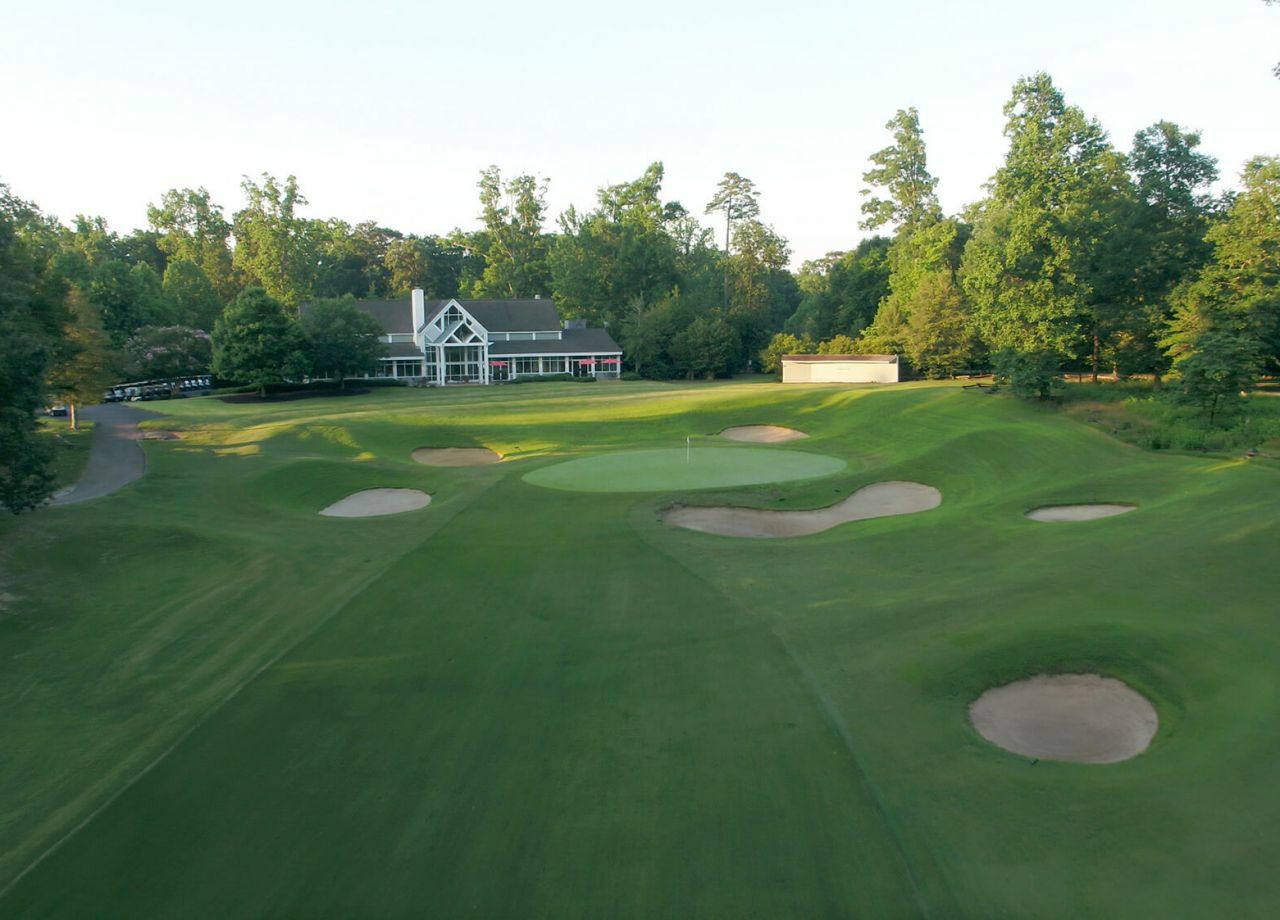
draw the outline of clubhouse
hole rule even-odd
[[[407,300],[359,301],[357,305],[376,319],[383,329],[382,341],[390,347],[375,376],[405,378],[427,385],[472,383],[485,384],[529,377],[566,374],[616,380],[620,376],[622,351],[605,328],[587,328],[579,321],[562,322],[554,302],[548,299],[516,300],[443,300],[427,302],[421,289],[414,289]]]

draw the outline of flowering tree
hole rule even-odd
[[[207,373],[212,359],[212,347],[210,334],[200,329],[183,326],[149,326],[139,329],[124,345],[127,375],[136,379],[172,378]]]

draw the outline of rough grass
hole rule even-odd
[[[56,488],[62,488],[75,485],[88,461],[93,422],[79,419],[76,430],[71,430],[68,418],[41,418],[39,431],[41,435],[52,443],[54,452],[54,467]]]
[[[1277,787],[1280,627],[1274,615],[1280,476],[1273,464],[1140,451],[1059,413],[943,384],[874,389],[627,383],[384,393],[248,407],[195,399],[167,405],[184,441],[147,443],[149,474],[114,497],[0,524],[0,559],[18,601],[0,614],[0,702],[7,720],[0,760],[0,916],[336,916],[1265,916],[1280,897]],[[763,421],[809,431],[805,449],[848,460],[848,470],[825,479],[727,490],[717,498],[769,507],[817,507],[877,479],[917,480],[942,489],[944,504],[930,514],[859,522],[793,541],[744,541],[663,527],[656,513],[678,495],[559,493],[522,482],[527,470],[608,450],[681,446],[686,435]],[[1109,767],[1028,762],[984,743],[967,723],[967,704],[986,687],[1047,670],[1096,671],[1123,679],[1154,700],[1162,728],[1146,755]],[[366,520],[321,519],[314,511],[350,492],[376,486],[424,488],[435,500],[422,514]],[[1037,504],[1135,501],[1138,512],[1095,522],[1046,526],[1021,517]],[[492,446],[510,462],[482,468],[430,469],[409,460],[415,446]]]

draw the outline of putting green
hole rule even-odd
[[[580,458],[529,472],[523,478],[531,484],[561,490],[587,492],[630,492],[694,490],[817,478],[843,471],[847,465],[842,459],[798,451],[757,448],[673,448],[631,451]]]

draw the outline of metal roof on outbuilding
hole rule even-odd
[[[782,355],[782,361],[807,362],[863,362],[898,363],[898,355],[835,355],[813,354],[800,354],[798,355]]]

